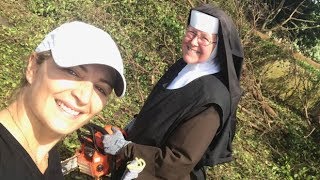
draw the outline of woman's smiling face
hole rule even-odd
[[[107,66],[94,64],[77,66],[68,68],[64,68],[57,66],[52,58],[46,60],[40,65],[35,62],[35,58],[31,56],[28,66],[26,76],[29,83],[25,90],[25,105],[29,118],[33,118],[41,123],[44,127],[58,134],[65,135],[70,133],[84,125],[96,114],[102,110],[107,103],[108,97],[111,94],[116,74],[114,69]]]
[[[217,35],[213,34],[209,34],[196,29],[190,26],[187,29],[182,41],[182,48],[183,58],[186,63],[190,64],[201,63],[207,61],[210,56],[213,50],[216,46]]]

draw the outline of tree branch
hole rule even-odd
[[[301,30],[309,29],[320,28],[320,25],[315,25],[317,26],[313,26],[301,27],[290,28],[279,26],[276,27],[271,29],[272,30],[280,29],[289,31],[292,30],[303,29]]]
[[[301,22],[314,23],[316,23],[316,21],[309,20],[296,18],[292,18],[292,20],[295,20]]]
[[[194,3],[193,5],[192,1],[188,0],[189,3],[191,7],[194,7]]]
[[[273,21],[281,11],[281,10],[283,7],[285,0],[282,0],[278,6],[274,11],[271,11],[270,15],[267,16],[266,20],[262,26],[263,31],[264,30],[268,23]]]
[[[292,20],[293,16],[296,12],[298,12],[299,7],[306,1],[304,0],[303,1],[299,3],[299,4],[290,15],[287,19],[282,22],[280,26],[282,26],[283,27],[287,22],[288,24],[288,21]]]

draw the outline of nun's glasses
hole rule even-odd
[[[210,40],[208,39],[213,39],[215,35],[208,35],[210,34],[206,33],[205,34],[200,32],[199,35],[198,32],[200,31],[198,31],[194,29],[189,27],[186,31],[185,36],[186,39],[191,40],[192,40],[197,37],[198,43],[199,45],[203,46],[207,46],[211,44],[216,43],[216,41]]]

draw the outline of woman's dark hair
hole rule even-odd
[[[52,55],[50,49],[49,51],[39,52],[41,53],[36,53],[34,54],[35,56],[36,61],[38,65],[42,64],[45,60],[52,58]],[[21,89],[28,85],[28,82],[25,75],[26,70],[25,68],[23,76],[20,82],[20,85],[17,90]]]
[[[23,90],[24,88],[28,86],[29,83],[26,78],[26,69],[25,67],[23,74],[22,72],[22,77],[20,81],[19,86],[14,90],[13,91],[9,97],[9,103],[10,103],[16,99]],[[52,58],[52,55],[50,50],[48,51],[47,51],[36,53],[33,54],[37,64],[39,65],[43,63],[46,60]]]

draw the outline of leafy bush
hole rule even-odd
[[[63,0],[51,1],[47,0],[7,1],[1,0],[0,5],[0,55],[0,63],[1,71],[0,75],[1,107],[5,106],[13,89],[17,87],[24,68],[24,62],[29,54],[49,31],[65,21],[79,20],[91,23],[109,32],[119,46],[125,65],[125,74],[128,84],[126,96],[120,100],[112,95],[107,106],[100,115],[103,119],[97,117],[91,120],[100,125],[111,124],[124,127],[131,118],[138,112],[154,84],[158,80],[165,70],[181,56],[180,46],[188,13],[191,6],[195,6],[205,1],[198,0],[190,1],[182,1],[126,0],[122,1],[102,0]],[[251,24],[247,22],[243,6],[247,4],[231,0],[211,0],[206,2],[217,4],[227,11],[234,19],[241,33],[241,37],[245,39],[244,44],[246,56],[242,82],[244,93],[238,113],[238,121],[237,132],[234,143],[234,150],[235,160],[229,163],[209,168],[208,173],[209,179],[319,179],[319,147],[317,135],[320,133],[316,130],[310,133],[312,127],[307,122],[303,115],[302,103],[294,101],[280,101],[278,91],[289,86],[284,82],[293,82],[290,76],[284,76],[273,81],[264,79],[267,66],[273,63],[285,62],[290,64],[289,68],[284,70],[291,75],[308,76],[310,84],[309,88],[311,97],[319,91],[319,71],[292,58],[292,51],[288,49],[257,37],[253,33]],[[62,159],[70,157],[79,145],[75,134],[72,134],[59,143]],[[66,179],[83,179],[88,178],[77,172],[66,177]],[[267,112],[262,103],[267,104],[278,116],[271,117]],[[295,67],[298,71],[292,71]],[[287,68],[280,65],[282,69]]]

